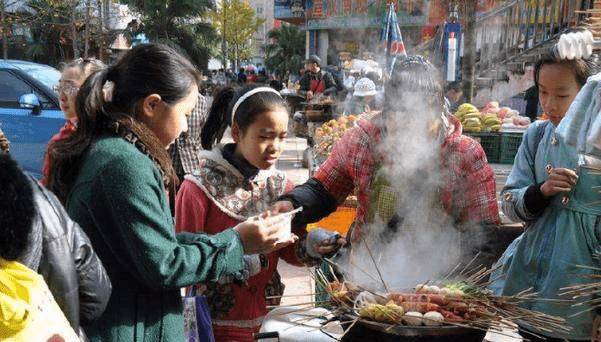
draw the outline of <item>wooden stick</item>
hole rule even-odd
[[[383,277],[377,264],[374,258],[370,248],[368,244],[364,238],[362,234],[361,237],[361,238],[366,247],[372,261],[384,288],[387,291],[385,292],[390,292],[388,288],[383,279]]]
[[[311,293],[309,294],[305,294],[291,295],[293,294],[287,295],[271,296],[267,296],[264,298],[269,299],[274,299],[288,297],[298,297],[313,296],[317,294],[315,293]]]
[[[480,252],[478,252],[466,265],[459,274],[459,275],[463,275],[463,274],[472,263],[480,256]]]
[[[350,326],[344,331],[342,336],[344,337],[352,328],[357,322],[358,322],[359,318],[356,318]]]
[[[461,263],[459,263],[442,279],[444,280],[448,279],[461,265]]]

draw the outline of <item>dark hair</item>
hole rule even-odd
[[[377,85],[378,84],[379,84],[381,79],[379,74],[378,73],[374,71],[370,71],[364,76],[369,79]]]
[[[59,67],[60,67],[61,72],[68,68],[75,67],[79,68],[82,73],[87,76],[106,67],[106,66],[101,60],[94,58],[78,58],[66,63],[62,63]]]
[[[393,113],[397,112],[399,103],[408,96],[421,98],[428,101],[429,105],[444,108],[444,96],[438,69],[425,58],[419,55],[415,55],[399,59],[395,62],[389,79],[385,88],[385,94],[384,113]]]
[[[582,59],[584,58],[570,60],[561,58],[556,43],[546,51],[536,62],[534,66],[534,79],[535,85],[538,89],[540,71],[544,65],[561,64],[566,66],[573,71],[577,83],[582,87],[590,76],[597,72],[597,68],[596,64],[591,58],[587,59]],[[564,34],[584,31],[584,28],[572,28],[565,31]]]
[[[278,91],[281,91],[283,88],[283,83],[277,80],[272,80],[269,82],[269,86],[274,89]]]
[[[170,47],[159,44],[141,44],[129,51],[114,65],[90,75],[79,91],[76,102],[79,118],[77,130],[67,138],[53,143],[49,151],[53,165],[51,165],[48,184],[50,189],[64,202],[79,172],[80,164],[89,146],[101,135],[110,134],[120,135],[136,142],[136,147],[145,152],[156,164],[163,175],[166,187],[174,191],[177,179],[169,156],[157,137],[145,124],[137,120],[137,106],[149,95],[157,93],[166,104],[174,104],[189,95],[191,87],[198,84],[199,74],[190,61]],[[108,80],[113,83],[109,101],[105,101]]]
[[[12,261],[20,258],[25,250],[27,246],[32,226],[36,213],[33,197],[33,190],[28,178],[21,170],[13,159],[6,153],[0,153],[0,190],[0,223],[0,256],[4,259]]]
[[[452,90],[456,92],[462,92],[463,90],[461,83],[459,81],[455,81],[446,85],[445,89],[445,93]]]
[[[212,149],[214,145],[220,142],[227,127],[231,125],[232,111],[235,104],[243,95],[252,90],[262,86],[254,85],[248,85],[236,92],[234,88],[230,87],[223,88],[217,92],[212,103],[207,121],[202,130],[201,135],[201,144],[204,149]],[[245,99],[238,107],[235,116],[235,122],[241,131],[243,131],[254,122],[259,114],[278,109],[288,110],[286,102],[282,97],[275,93],[270,91],[261,91]]]
[[[575,59],[571,60],[565,59],[561,59],[556,51],[554,50],[546,53],[537,60],[534,66],[534,78],[535,86],[538,88],[540,71],[544,65],[560,64],[564,65],[574,72],[574,75],[577,82],[581,87],[585,84],[588,78],[596,72],[596,65],[591,59]]]

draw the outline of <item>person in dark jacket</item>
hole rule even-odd
[[[0,153],[0,193],[0,237],[0,248],[6,243],[19,244],[9,240],[15,237],[14,229],[32,229],[18,261],[42,275],[56,301],[71,325],[83,342],[87,340],[82,327],[100,317],[107,305],[111,292],[111,283],[101,262],[95,253],[87,236],[77,224],[71,220],[56,197],[31,177],[24,174],[9,154]]]
[[[237,79],[239,84],[245,84],[247,81],[247,76],[244,68],[240,68],[238,73],[237,75]]]
[[[331,73],[321,69],[320,67],[321,61],[319,57],[315,55],[311,55],[305,62],[305,72],[300,81],[300,86],[299,93],[304,96],[305,96],[308,101],[318,94],[329,95],[334,95],[337,89],[337,85]]]

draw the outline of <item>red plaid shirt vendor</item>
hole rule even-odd
[[[398,99],[409,92],[414,96],[427,97],[440,110],[436,113],[449,113],[444,106],[442,88],[437,77],[437,69],[421,56],[412,56],[396,62],[391,78],[386,87],[386,102],[383,114],[378,115],[369,120],[361,120],[337,142],[328,158],[311,179],[280,198],[275,207],[281,211],[287,211],[302,206],[304,211],[296,215],[294,223],[298,225],[315,222],[329,215],[356,189],[358,202],[357,216],[350,233],[350,241],[355,242],[359,239],[363,227],[374,219],[374,213],[383,214],[375,206],[381,205],[381,200],[374,200],[375,185],[378,181],[378,169],[386,165],[386,157],[379,153],[379,146],[393,123],[405,119],[394,115],[412,113],[427,117],[414,108],[404,111],[398,109]],[[462,134],[462,128],[460,122],[450,114],[436,115],[436,119],[432,121],[438,139],[432,143],[440,143],[440,164],[442,181],[437,194],[440,204],[458,228],[462,226],[479,227],[488,235],[484,244],[495,239],[491,237],[492,228],[499,224],[499,220],[494,172],[487,162],[485,154],[480,144],[471,138]],[[396,219],[392,216],[380,215],[389,219],[388,226]]]

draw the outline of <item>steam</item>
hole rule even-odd
[[[378,176],[384,176],[397,198],[394,210],[400,219],[397,233],[391,233],[386,223],[376,215],[375,223],[362,227],[362,238],[354,244],[351,251],[340,261],[345,278],[366,288],[378,291],[384,290],[372,258],[365,244],[367,243],[388,288],[392,290],[408,289],[423,281],[440,279],[464,259],[465,251],[471,250],[462,238],[463,234],[453,226],[453,221],[443,208],[440,199],[440,192],[449,180],[446,168],[441,167],[441,144],[446,135],[447,129],[443,126],[436,135],[431,124],[440,123],[441,112],[436,106],[429,104],[432,98],[424,98],[416,93],[406,93],[394,98],[393,107],[397,112],[386,119],[385,124],[387,132],[381,139],[377,152],[380,156],[384,156]],[[372,194],[377,189],[371,189]]]

